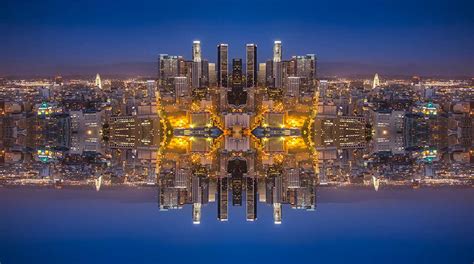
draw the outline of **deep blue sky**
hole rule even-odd
[[[157,188],[121,189],[111,190],[104,187],[97,193],[91,185],[88,189],[62,190],[43,188],[0,188],[0,262],[5,263],[223,263],[440,263],[472,263],[474,256],[474,229],[472,223],[474,217],[473,188],[449,188],[393,189],[381,187],[377,193],[373,189],[329,188],[317,188],[317,209],[312,212],[291,209],[285,205],[283,209],[283,220],[281,225],[273,225],[271,206],[259,203],[257,222],[245,222],[245,207],[229,207],[229,222],[219,222],[216,218],[216,203],[205,205],[202,210],[202,220],[200,225],[193,225],[190,204],[181,210],[159,211],[157,204]]]
[[[466,75],[474,75],[474,0],[404,0],[392,1],[362,0],[319,1],[309,0],[283,0],[261,1],[257,0],[165,1],[130,1],[116,0],[94,1],[85,0],[71,1],[54,0],[34,1],[21,1],[5,0],[0,11],[0,29],[2,37],[0,44],[0,75],[20,72],[31,73],[59,65],[67,67],[81,65],[108,64],[143,61],[154,61],[159,53],[180,54],[190,57],[192,39],[201,39],[205,57],[215,61],[216,43],[225,42],[230,44],[230,57],[244,57],[244,43],[257,43],[259,47],[259,60],[270,58],[272,41],[279,38],[283,41],[285,57],[297,54],[316,53],[320,61],[343,62],[383,65],[397,65],[416,64],[421,71],[440,73],[453,70]]]

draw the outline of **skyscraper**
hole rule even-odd
[[[281,62],[282,60],[282,45],[281,41],[280,41],[276,40],[278,41],[274,41],[273,52],[273,61],[276,62]]]
[[[246,47],[246,87],[255,87],[257,84],[257,46],[254,44],[247,44]]]
[[[223,178],[218,178],[217,182],[218,200],[218,216],[217,216],[220,221],[227,221],[228,219],[228,178],[226,177],[221,177]]]
[[[201,49],[201,45],[199,40],[195,40],[197,41],[193,41],[192,56],[192,60],[195,62],[200,62],[202,60]]]
[[[233,59],[232,62],[232,90],[228,92],[227,97],[228,103],[235,106],[238,106],[246,104],[247,98],[247,92],[243,90],[244,86],[242,68],[242,59]]]
[[[214,63],[208,63],[209,82],[210,87],[211,86],[215,86],[217,83],[216,68],[216,64]]]
[[[218,63],[217,68],[217,76],[218,86],[221,87],[227,88],[228,86],[228,44],[219,44],[217,47],[218,51],[217,62]]]
[[[236,58],[232,60],[232,87],[234,87],[239,88],[243,86],[242,79],[242,59]]]
[[[95,81],[95,86],[99,88],[100,89],[102,89],[102,84],[101,79],[99,74],[97,73]]]
[[[373,84],[372,88],[375,88],[380,86],[380,82],[378,74],[376,73],[373,80]]]
[[[259,63],[258,74],[258,83],[261,85],[265,85],[266,83],[266,63]]]
[[[200,87],[207,87],[210,85],[209,82],[209,77],[210,79],[209,72],[209,61],[204,59],[201,62],[201,72]]]
[[[201,59],[202,61],[201,54],[201,48],[200,41],[193,41],[192,56],[192,61],[193,59],[192,66],[192,87],[195,88],[199,88],[201,85],[202,70],[202,66]]]
[[[306,54],[308,55],[300,56],[293,56],[293,58],[296,62],[296,71],[295,69],[296,76],[307,79],[308,80],[314,80],[316,77],[316,58],[314,54]]]
[[[274,87],[274,77],[273,70],[274,72],[273,64],[274,66],[273,60],[267,60],[266,64],[265,77],[265,85],[270,87]]]
[[[158,60],[158,85],[161,90],[174,90],[174,82],[173,78],[179,76],[186,71],[186,66],[184,60],[181,56],[171,56],[167,54],[160,54]]]
[[[190,95],[189,92],[187,84],[187,77],[181,76],[179,77],[175,77],[174,79],[175,95],[177,100],[179,100],[180,97],[184,97]]]
[[[313,94],[315,90],[316,86],[316,56],[313,54],[308,54],[303,56],[293,56],[289,63],[289,76],[293,76],[300,77],[300,87],[303,94]]]
[[[249,221],[253,221],[257,219],[257,179],[252,177],[247,177],[246,180],[246,220]]]
[[[287,81],[287,87],[285,95],[287,96],[294,97],[299,97],[300,83],[301,78],[300,77],[290,76]]]
[[[149,99],[153,99],[151,98],[155,97],[156,88],[156,84],[154,80],[148,80],[146,84],[147,84],[147,95]]]
[[[273,53],[273,71],[274,87],[277,88],[281,88],[283,84],[282,60],[282,45],[281,41],[276,41],[274,42]]]

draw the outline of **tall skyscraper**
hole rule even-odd
[[[281,41],[276,41],[274,42],[273,53],[273,71],[274,87],[277,88],[282,88],[283,82],[282,61],[282,45]]]
[[[292,59],[296,61],[295,68],[296,66],[295,72],[297,77],[305,78],[308,80],[314,80],[316,77],[316,58],[314,54],[306,54],[308,55],[300,56],[293,56]]]
[[[193,209],[193,222],[194,224],[198,224],[200,223],[201,215],[202,195],[202,191],[200,179],[197,175],[193,175],[191,182],[192,188],[192,192],[191,190],[192,195]]]
[[[167,54],[160,54],[158,60],[158,85],[161,90],[174,90],[174,82],[173,78],[185,73],[186,69],[186,65],[184,59],[180,56],[171,56]]]
[[[273,52],[273,61],[276,62],[281,62],[282,60],[282,45],[281,41],[280,41],[276,40],[278,41],[274,41]]]
[[[222,178],[218,178],[217,182],[218,200],[218,216],[217,216],[220,221],[227,221],[228,219],[228,194],[229,196],[228,189],[228,178],[224,177]]]
[[[215,86],[217,83],[216,66],[216,64],[214,63],[209,63],[208,65],[209,81],[209,85],[211,86]]]
[[[267,60],[266,64],[265,77],[265,85],[270,87],[274,87],[274,77],[273,70],[274,72],[273,64],[274,66],[273,60]]]
[[[199,88],[201,85],[202,69],[201,46],[200,41],[195,41],[193,42],[192,55],[193,62],[192,65],[192,87],[195,88]]]
[[[375,88],[380,86],[380,82],[378,74],[376,73],[373,80],[373,84],[372,88]]]
[[[303,94],[313,94],[316,88],[316,56],[313,54],[308,54],[303,56],[293,56],[289,62],[288,67],[288,75],[298,77],[300,78],[300,87]]]
[[[201,62],[201,74],[200,87],[208,87],[209,85],[209,65],[209,61],[204,59]]]
[[[259,63],[258,74],[258,83],[261,85],[265,85],[266,83],[266,63]]]
[[[247,177],[246,180],[246,220],[249,221],[253,221],[257,219],[257,187],[258,189],[257,183],[257,179],[252,177]]]
[[[240,88],[243,86],[242,75],[242,59],[236,58],[232,60],[232,87]]]
[[[195,40],[197,41],[193,41],[192,56],[192,60],[195,62],[200,62],[202,60],[201,49],[201,45],[199,40]]]
[[[246,87],[250,87],[248,88],[255,87],[257,84],[257,53],[257,46],[254,44],[247,44],[246,47]]]
[[[99,74],[97,73],[95,81],[95,86],[99,88],[100,89],[102,89],[102,84],[101,79]]]
[[[218,86],[221,87],[227,88],[228,86],[228,44],[219,44],[217,47],[218,51],[217,62],[218,63],[217,68],[217,76]]]

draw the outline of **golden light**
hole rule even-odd
[[[168,146],[171,149],[182,149],[182,150],[186,149],[189,143],[189,142],[186,138],[178,137],[173,137],[170,142]]]
[[[290,127],[296,128],[297,127],[301,127],[303,126],[305,121],[307,117],[305,116],[290,116],[286,121],[286,125]]]
[[[305,150],[306,148],[306,144],[303,138],[301,137],[292,137],[286,140],[286,146],[287,146],[289,150]]]
[[[184,116],[170,116],[169,119],[169,121],[172,127],[181,128],[187,127],[188,125],[188,118]]]

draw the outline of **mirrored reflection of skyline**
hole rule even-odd
[[[182,56],[160,55],[157,64],[158,76],[151,78],[120,79],[112,77],[66,78],[58,76],[53,79],[17,80],[2,79],[1,124],[1,172],[0,183],[4,186],[32,185],[62,189],[81,187],[92,188],[98,191],[119,186],[153,188],[156,192],[158,210],[165,211],[191,207],[193,224],[200,224],[203,214],[214,214],[219,222],[232,219],[229,208],[237,208],[245,212],[245,221],[258,221],[261,207],[271,208],[274,224],[281,224],[285,218],[285,210],[317,211],[320,189],[335,187],[340,188],[362,187],[381,192],[388,189],[472,186],[474,173],[473,128],[473,80],[452,80],[412,78],[385,78],[376,74],[372,77],[354,79],[321,77],[317,75],[317,57],[312,54],[283,58],[283,42],[274,41],[273,58],[261,64],[257,59],[257,45],[246,44],[246,58],[228,59],[228,44],[218,44],[218,61],[212,64],[203,57],[199,40],[192,43],[192,60],[187,60]]]

